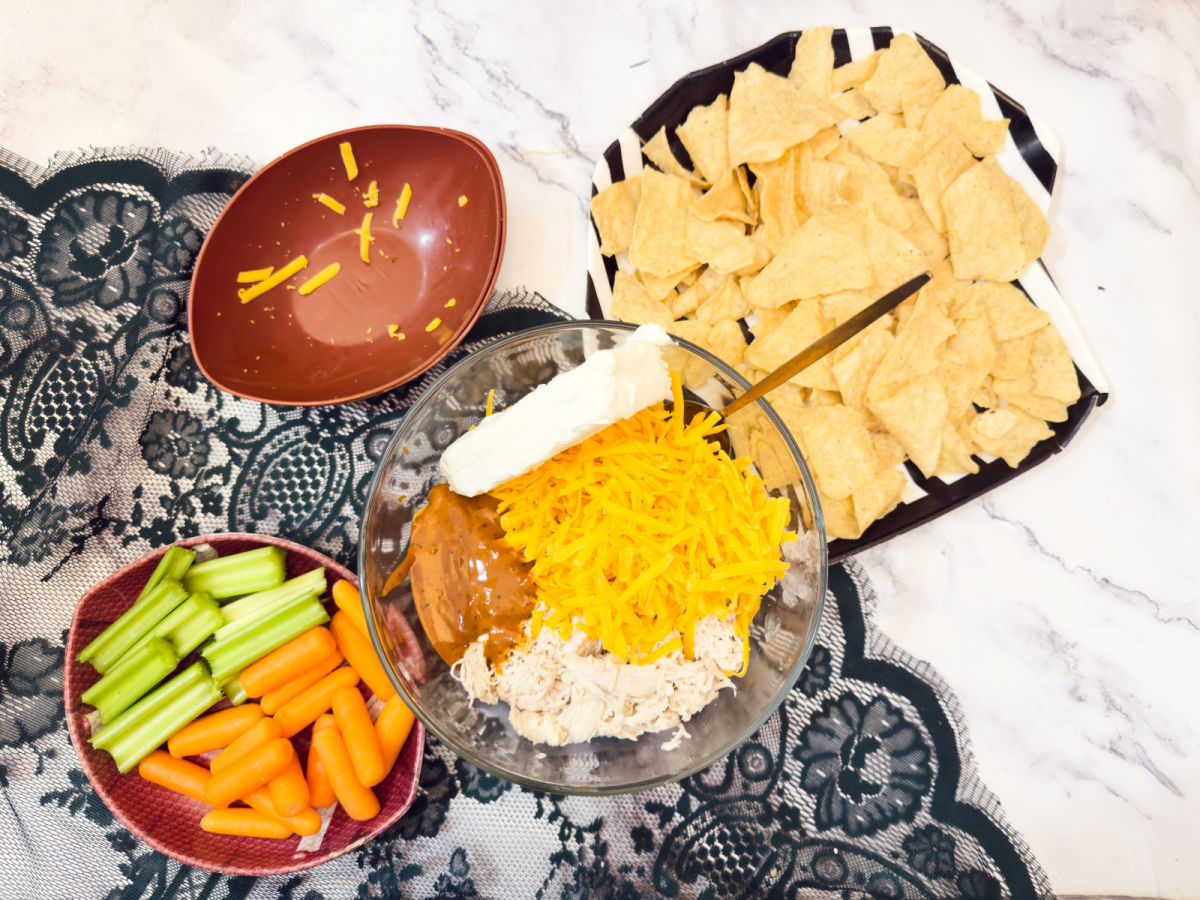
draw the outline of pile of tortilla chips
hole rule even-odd
[[[901,463],[910,459],[927,478],[977,473],[976,453],[1018,464],[1080,395],[1073,359],[1056,328],[1013,282],[1040,255],[1049,233],[1042,211],[993,158],[1005,144],[1008,121],[983,119],[978,95],[960,85],[949,85],[916,39],[899,33],[887,48],[835,69],[830,28],[804,31],[787,78],[753,64],[736,74],[730,93],[692,111],[674,133],[691,158],[691,171],[675,159],[663,129],[642,147],[653,166],[596,194],[591,206],[604,254],[621,257],[613,288],[612,315],[636,323],[652,322],[711,351],[755,381],[881,295],[926,270],[934,277],[917,295],[771,394],[770,401],[788,425],[814,472],[829,537],[854,539],[898,504],[908,482]],[[740,322],[748,323],[754,339],[747,343]]]

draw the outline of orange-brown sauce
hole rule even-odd
[[[477,638],[486,634],[485,655],[489,662],[496,665],[524,635],[522,624],[532,613],[535,592],[529,574],[530,567],[505,540],[497,511],[498,500],[486,494],[470,499],[452,492],[445,483],[431,489],[427,505],[414,520],[411,545],[411,585],[420,621],[434,648],[447,663],[454,664]]]

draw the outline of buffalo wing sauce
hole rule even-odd
[[[502,659],[524,635],[523,622],[530,617],[534,603],[534,590],[529,572],[531,567],[505,539],[497,509],[498,501],[486,493],[469,499],[450,490],[446,484],[436,485],[430,492],[427,506],[414,518],[411,545],[411,587],[420,620],[433,647],[449,665],[458,661],[472,642],[486,635],[485,656],[493,666]]]

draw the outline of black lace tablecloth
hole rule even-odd
[[[0,151],[0,797],[0,898],[278,898],[282,900],[358,897],[629,898],[642,897],[1002,898],[1050,895],[1044,873],[975,773],[962,718],[948,689],[928,667],[893,644],[871,624],[872,590],[867,572],[853,563],[832,568],[827,610],[812,657],[788,700],[758,733],[719,764],[679,784],[618,798],[567,798],[527,791],[471,767],[432,740],[427,744],[418,796],[409,812],[381,838],[333,862],[301,874],[262,879],[222,876],[183,866],[144,846],[117,821],[88,784],[67,734],[61,693],[65,629],[84,588],[153,548],[190,535],[226,531],[268,531],[317,548],[351,566],[355,561],[358,515],[375,461],[411,402],[440,370],[372,400],[325,408],[275,408],[236,398],[209,385],[193,362],[185,330],[189,274],[205,232],[250,169],[245,161],[183,159],[161,152],[78,154],[59,158],[45,171]],[[501,334],[565,316],[532,290],[499,290],[456,357]]]

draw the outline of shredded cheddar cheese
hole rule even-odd
[[[377,206],[379,202],[379,192],[377,180],[372,180],[369,184],[367,192],[363,194],[363,207],[372,208]]]
[[[452,297],[444,304],[445,308],[453,308],[456,304],[456,299]]]
[[[400,195],[396,202],[396,206],[393,214],[392,223],[394,227],[398,226],[401,220],[405,218],[412,194],[411,186],[406,181]]]
[[[322,192],[321,193],[313,194],[313,198],[334,212],[339,215],[343,215],[345,211],[345,205],[326,193]]]
[[[400,329],[399,325],[392,323],[387,326],[388,332],[388,336],[402,341],[406,339],[406,335]]]
[[[370,244],[374,239],[370,231],[373,214],[369,212],[364,214],[361,226],[356,232],[360,237],[360,258],[366,263],[370,262],[369,254]]]
[[[301,295],[308,295],[333,278],[340,270],[340,263],[334,262],[300,285],[298,290]]]
[[[439,317],[434,317],[425,327],[425,331],[430,333],[437,329],[441,325],[442,321]]]
[[[275,268],[268,265],[268,267],[258,269],[241,271],[237,275],[235,280],[239,283],[252,283],[262,281],[271,275]]]
[[[466,205],[468,201],[467,195],[460,195],[458,199],[458,204],[460,208]]]
[[[353,182],[358,174],[358,168],[350,142],[340,142],[339,149],[348,180]]]
[[[696,623],[708,616],[731,619],[747,650],[749,627],[764,594],[788,570],[779,546],[796,535],[785,530],[791,514],[787,497],[770,497],[749,459],[731,458],[707,437],[724,428],[717,413],[699,414],[687,423],[660,403],[601,431],[528,472],[493,489],[508,541],[532,564],[531,573],[543,612],[531,623],[534,639],[541,628],[555,629],[566,639],[577,626],[624,662],[649,663],[679,648],[691,660]],[[676,378],[677,410],[683,408]]]
[[[280,284],[303,269],[307,264],[307,259],[302,254],[280,269],[274,272],[268,277],[247,288],[238,290],[238,296],[243,304],[247,303]]]

